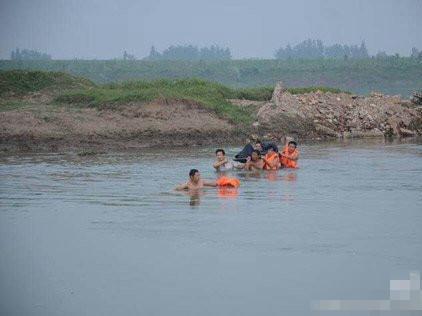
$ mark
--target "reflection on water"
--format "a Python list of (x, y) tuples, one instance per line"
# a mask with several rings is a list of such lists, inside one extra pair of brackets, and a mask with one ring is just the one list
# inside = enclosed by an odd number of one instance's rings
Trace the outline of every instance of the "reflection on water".
[(295, 172), (287, 172), (281, 179), (284, 181), (293, 182), (297, 180), (297, 173)]
[[(239, 190), (237, 188), (223, 187), (219, 187), (214, 189), (208, 188), (208, 192), (210, 190), (216, 190), (217, 194), (217, 197), (221, 199), (235, 199), (237, 198), (239, 194)], [(193, 190), (181, 193), (189, 197), (189, 205), (194, 207), (195, 206), (199, 206), (201, 202), (201, 198), (203, 198), (207, 193), (207, 189), (200, 189), (196, 190)]]
[(218, 196), (221, 198), (237, 198), (239, 194), (239, 190), (238, 188), (226, 187), (219, 187), (218, 189), (217, 187)]
[(297, 179), (298, 170), (286, 169), (281, 169), (283, 170), (279, 170), (275, 171), (274, 170), (268, 171), (264, 171), (261, 175), (263, 174), (266, 178), (267, 180), (276, 182), (279, 181), (295, 182)]
[(200, 203), (200, 197), (205, 194), (203, 191), (204, 190), (193, 190), (185, 193), (190, 197), (189, 201), (189, 205), (192, 206), (198, 206)]
[[(190, 168), (198, 168), (204, 179), (216, 179), (219, 175), (213, 171), (214, 148), (198, 148), (186, 150), (151, 151), (105, 154), (92, 157), (79, 157), (73, 154), (44, 154), (28, 156), (4, 156), (0, 157), (0, 303), (0, 314), (15, 315), (80, 315), (122, 314), (127, 315), (248, 315), (286, 313), (290, 315), (309, 315), (309, 301), (328, 298), (352, 297), (359, 292), (364, 300), (381, 297), (385, 287), (382, 281), (406, 276), (410, 270), (422, 268), (422, 158), (422, 144), (418, 141), (404, 141), (365, 140), (301, 145), (301, 169), (264, 172), (233, 171), (226, 174), (240, 178), (240, 188), (208, 188), (194, 192), (174, 192), (173, 187), (186, 179)], [(227, 148), (228, 155), (232, 156), (240, 148)], [(364, 278), (365, 288), (359, 286)]]

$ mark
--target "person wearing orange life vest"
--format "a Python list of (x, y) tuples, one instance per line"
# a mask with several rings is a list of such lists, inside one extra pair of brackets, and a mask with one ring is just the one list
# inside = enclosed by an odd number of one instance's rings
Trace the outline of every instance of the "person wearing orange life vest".
[(295, 168), (299, 167), (297, 162), (299, 158), (299, 152), (297, 148), (297, 143), (294, 141), (289, 141), (287, 145), (283, 148), (283, 150), (280, 154), (280, 162), (282, 167), (287, 168)]
[(272, 147), (269, 147), (267, 152), (263, 159), (264, 163), (264, 169), (267, 170), (278, 170), (280, 167), (280, 161), (278, 152), (276, 151), (274, 147), (270, 146)]

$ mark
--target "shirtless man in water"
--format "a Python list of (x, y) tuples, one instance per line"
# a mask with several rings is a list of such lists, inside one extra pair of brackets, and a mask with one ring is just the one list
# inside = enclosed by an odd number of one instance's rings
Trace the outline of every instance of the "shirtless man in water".
[(264, 167), (265, 163), (263, 159), (261, 158), (261, 154), (259, 150), (254, 150), (244, 166), (244, 169), (249, 170), (262, 170)]
[(200, 189), (206, 186), (209, 187), (216, 187), (217, 185), (216, 181), (210, 181), (202, 180), (199, 171), (196, 169), (191, 169), (189, 173), (189, 179), (187, 183), (183, 184), (180, 185), (175, 188), (179, 191), (184, 190), (195, 190)]

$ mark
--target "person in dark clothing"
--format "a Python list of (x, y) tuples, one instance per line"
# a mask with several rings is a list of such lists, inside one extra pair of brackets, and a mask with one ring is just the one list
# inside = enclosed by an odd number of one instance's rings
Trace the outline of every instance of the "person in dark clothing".
[(262, 142), (259, 140), (254, 141), (256, 142), (251, 142), (246, 145), (245, 146), (239, 153), (235, 155), (234, 161), (240, 162), (242, 163), (246, 163), (247, 159), (248, 156), (249, 158), (254, 150), (259, 150), (261, 154), (261, 155), (265, 155), (270, 147), (271, 148), (276, 152), (278, 152), (278, 148), (276, 144), (272, 142)]
[(247, 157), (250, 157), (254, 149), (253, 145), (250, 143), (249, 143), (237, 154), (236, 154), (234, 159), (232, 160), (242, 163), (246, 163), (247, 159)]
[(276, 144), (272, 142), (262, 142), (258, 140), (255, 145), (255, 148), (261, 151), (261, 155), (265, 155), (271, 147), (275, 152), (278, 152), (278, 148)]

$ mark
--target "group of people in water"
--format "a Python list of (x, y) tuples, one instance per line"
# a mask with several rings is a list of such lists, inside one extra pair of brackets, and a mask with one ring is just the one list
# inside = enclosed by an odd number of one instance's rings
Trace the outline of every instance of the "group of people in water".
[(279, 152), (277, 145), (271, 142), (262, 142), (258, 140), (254, 144), (248, 143), (240, 153), (235, 156), (234, 161), (239, 163), (237, 164), (232, 163), (225, 155), (225, 151), (222, 149), (216, 149), (216, 161), (213, 166), (218, 171), (225, 171), (233, 169), (258, 170), (277, 170), (281, 168), (297, 168), (297, 162), (299, 158), (299, 152), (297, 148), (297, 143), (294, 141), (290, 141), (286, 144), (281, 152)]
[[(216, 160), (213, 166), (217, 172), (221, 172), (233, 170), (246, 170), (250, 171), (263, 170), (277, 170), (281, 168), (298, 168), (299, 153), (296, 142), (292, 140), (287, 141), (282, 150), (280, 151), (275, 143), (271, 142), (262, 142), (258, 139), (253, 142), (249, 142), (234, 158), (231, 162), (226, 155), (224, 149), (215, 150)], [(199, 170), (195, 169), (191, 169), (189, 173), (189, 178), (187, 182), (176, 187), (176, 190), (193, 190), (200, 189), (204, 187), (238, 187), (240, 183), (239, 179), (223, 176), (218, 178), (217, 180), (211, 181), (201, 179)]]

